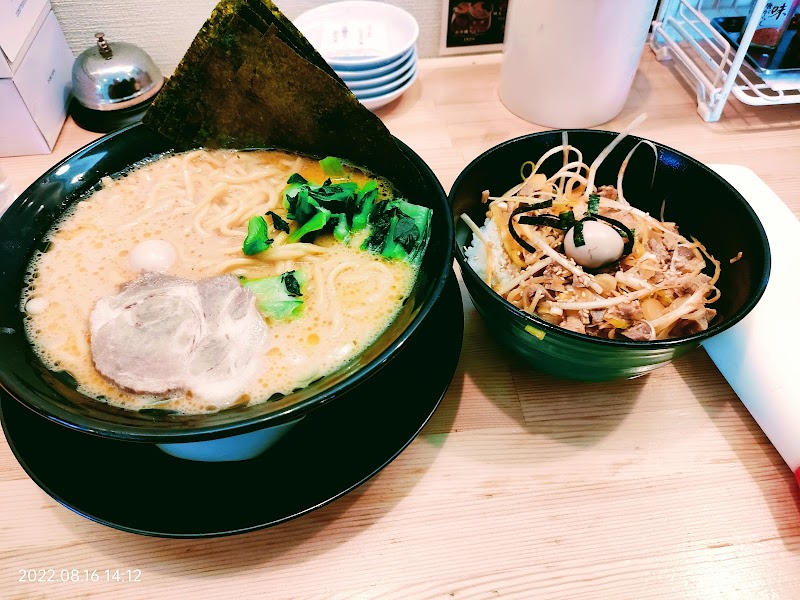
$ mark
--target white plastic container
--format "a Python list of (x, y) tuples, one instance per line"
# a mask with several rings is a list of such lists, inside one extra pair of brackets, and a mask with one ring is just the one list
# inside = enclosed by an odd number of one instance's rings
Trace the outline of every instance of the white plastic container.
[(11, 77), (0, 76), (0, 157), (46, 154), (52, 151), (67, 115), (67, 106), (71, 85), (71, 72), (74, 58), (55, 14), (48, 7), (38, 23), (40, 28), (33, 33), (27, 48), (10, 67), (12, 71)]
[(640, 59), (655, 10), (657, 0), (522, 0), (510, 3), (506, 24), (499, 96), (504, 105), (517, 116), (539, 125), (556, 128), (583, 128), (602, 124), (614, 118), (622, 109), (627, 99)]
[(13, 73), (11, 66), (23, 55), (31, 40), (32, 34), (39, 26), (38, 20), (44, 9), (49, 7), (47, 0), (4, 0), (0, 5), (0, 77), (11, 77)]

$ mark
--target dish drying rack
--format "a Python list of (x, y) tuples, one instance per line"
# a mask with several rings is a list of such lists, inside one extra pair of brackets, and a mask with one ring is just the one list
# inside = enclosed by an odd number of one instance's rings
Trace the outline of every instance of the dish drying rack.
[[(707, 122), (717, 122), (731, 94), (742, 103), (757, 106), (800, 103), (800, 68), (796, 77), (785, 79), (780, 72), (772, 72), (778, 77), (771, 77), (769, 71), (757, 70), (747, 60), (747, 53), (761, 15), (769, 0), (757, 0), (751, 12), (752, 0), (662, 0), (652, 25), (650, 46), (659, 62), (674, 58), (697, 89), (698, 114)], [(740, 40), (735, 44), (712, 24), (712, 18), (732, 15), (739, 16), (747, 15)]]

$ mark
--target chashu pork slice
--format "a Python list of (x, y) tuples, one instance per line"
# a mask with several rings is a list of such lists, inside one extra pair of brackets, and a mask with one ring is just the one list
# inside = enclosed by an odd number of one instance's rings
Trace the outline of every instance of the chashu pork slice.
[(267, 339), (267, 327), (256, 307), (254, 294), (240, 285), (235, 277), (226, 275), (193, 281), (157, 273), (146, 273), (123, 288), (118, 294), (100, 299), (90, 315), (91, 352), (95, 366), (100, 373), (124, 389), (139, 393), (162, 395), (177, 391), (190, 392), (199, 399), (221, 408), (233, 402), (258, 373)]

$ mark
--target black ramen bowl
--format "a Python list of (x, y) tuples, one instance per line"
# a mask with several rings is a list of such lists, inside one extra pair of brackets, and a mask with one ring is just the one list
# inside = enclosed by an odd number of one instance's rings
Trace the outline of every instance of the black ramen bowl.
[[(468, 264), (464, 249), (471, 243), (472, 233), (459, 216), (466, 212), (478, 226), (484, 222), (486, 207), (481, 201), (482, 190), (498, 196), (520, 182), (520, 168), (524, 161), (537, 161), (547, 150), (562, 144), (562, 129), (519, 137), (497, 145), (473, 160), (461, 173), (452, 187), (449, 196), (456, 233), (455, 257), (472, 302), (485, 321), (490, 332), (534, 369), (559, 377), (588, 381), (604, 381), (639, 376), (662, 366), (711, 337), (733, 326), (752, 310), (764, 292), (770, 272), (770, 253), (765, 231), (754, 212), (742, 196), (718, 174), (696, 160), (675, 150), (656, 143), (658, 158), (653, 179), (654, 155), (645, 145), (635, 152), (625, 171), (624, 186), (625, 197), (632, 205), (657, 217), (664, 202), (664, 220), (677, 223), (681, 235), (696, 237), (721, 264), (721, 274), (717, 284), (722, 297), (712, 305), (719, 312), (706, 331), (682, 337), (653, 341), (598, 338), (568, 330), (548, 323), (518, 308), (493, 291)], [(618, 133), (594, 130), (567, 130), (569, 143), (582, 151), (584, 163), (590, 164)], [(619, 168), (626, 155), (642, 138), (628, 135), (599, 166), (595, 185), (616, 185)], [(547, 159), (540, 172), (553, 175), (562, 164), (562, 154)], [(728, 261), (740, 252), (743, 258), (732, 264)]]
[(423, 182), (419, 189), (400, 189), (410, 201), (433, 209), (431, 238), (412, 292), (395, 321), (367, 350), (344, 367), (291, 394), (250, 407), (235, 407), (212, 414), (184, 415), (119, 409), (81, 394), (69, 373), (49, 371), (34, 352), (25, 334), (21, 294), (30, 260), (36, 250), (42, 248), (44, 236), (69, 206), (97, 187), (101, 178), (123, 172), (133, 163), (171, 151), (172, 147), (168, 140), (144, 125), (136, 124), (106, 136), (86, 146), (56, 165), (25, 190), (0, 219), (0, 345), (0, 384), (12, 397), (48, 419), (74, 429), (111, 438), (162, 444), (192, 443), (247, 434), (295, 422), (310, 411), (342, 396), (380, 370), (407, 344), (440, 296), (452, 267), (453, 230), (445, 193), (436, 176), (418, 155), (400, 141), (400, 147), (421, 173)]

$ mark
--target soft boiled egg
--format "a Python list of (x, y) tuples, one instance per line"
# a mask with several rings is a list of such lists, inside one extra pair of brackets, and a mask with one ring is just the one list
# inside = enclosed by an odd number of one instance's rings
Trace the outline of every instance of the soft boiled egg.
[(146, 240), (136, 245), (130, 252), (128, 256), (128, 262), (131, 269), (135, 271), (165, 272), (177, 260), (177, 252), (172, 244), (163, 240)]
[(576, 246), (574, 239), (574, 227), (567, 232), (564, 241), (564, 253), (578, 264), (587, 268), (598, 268), (618, 260), (622, 256), (624, 245), (624, 240), (615, 229), (600, 221), (592, 220), (581, 221), (583, 231), (584, 245)]

